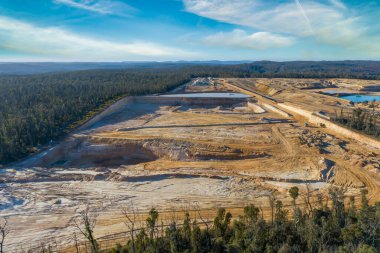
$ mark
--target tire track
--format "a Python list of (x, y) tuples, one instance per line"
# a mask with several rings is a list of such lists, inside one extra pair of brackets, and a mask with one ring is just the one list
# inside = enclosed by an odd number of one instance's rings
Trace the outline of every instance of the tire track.
[(273, 126), (272, 128), (272, 132), (280, 141), (285, 147), (287, 153), (291, 155), (295, 155), (295, 151), (292, 144), (288, 141), (284, 135), (282, 134), (277, 126)]

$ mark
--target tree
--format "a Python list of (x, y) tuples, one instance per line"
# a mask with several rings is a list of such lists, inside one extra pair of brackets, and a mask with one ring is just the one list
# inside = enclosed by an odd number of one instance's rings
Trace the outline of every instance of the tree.
[(191, 229), (190, 222), (191, 224), (190, 216), (188, 212), (186, 212), (185, 215), (184, 222), (183, 220), (181, 235), (183, 239), (183, 243), (185, 248), (188, 248), (190, 246), (191, 240)]
[[(209, 226), (209, 220), (205, 218), (203, 218), (199, 204), (199, 203), (196, 202), (195, 204), (195, 208), (197, 212), (199, 217), (206, 229), (203, 233), (201, 233), (202, 240), (204, 240), (205, 241), (203, 249), (205, 253), (210, 251), (212, 246), (210, 229)], [(197, 226), (196, 226), (196, 227), (200, 228)]]
[(8, 227), (8, 223), (7, 219), (3, 219), (3, 221), (0, 221), (0, 253), (3, 253), (4, 243), (6, 238), (10, 231)]
[(305, 184), (306, 188), (306, 193), (304, 197), (305, 205), (306, 203), (307, 211), (308, 211), (307, 214), (309, 217), (311, 214), (313, 209), (311, 204), (311, 200), (312, 194), (311, 187), (309, 183), (307, 183)]
[(253, 223), (257, 222), (259, 213), (260, 212), (259, 209), (252, 204), (248, 205), (249, 206), (244, 207), (244, 217), (249, 223)]
[(161, 69), (156, 71), (99, 70), (24, 76), (0, 76), (0, 164), (14, 161), (39, 150), (35, 147), (46, 145), (68, 133), (85, 122), (107, 106), (128, 95), (141, 95), (165, 92), (186, 82), (190, 79), (190, 72), (178, 70), (174, 71)]
[(90, 209), (88, 205), (85, 209), (80, 212), (80, 215), (78, 219), (74, 220), (75, 225), (77, 228), (81, 233), (88, 241), (91, 247), (91, 252), (94, 253), (98, 253), (99, 251), (99, 247), (93, 233), (96, 222), (97, 215), (96, 213), (92, 213), (91, 214)]
[(361, 192), (361, 204), (363, 209), (367, 208), (369, 204), (369, 202), (367, 198), (368, 190), (366, 189), (362, 189)]
[(146, 219), (147, 227), (149, 231), (150, 240), (153, 240), (155, 232), (156, 221), (157, 221), (159, 214), (155, 208), (152, 208), (149, 212), (149, 217)]
[(132, 248), (132, 252), (135, 253), (136, 253), (135, 240), (135, 232), (136, 214), (136, 210), (135, 210), (133, 202), (131, 200), (130, 207), (128, 208), (122, 208), (122, 213), (126, 219), (124, 222), (124, 223), (128, 228), (130, 232), (131, 238)]
[(202, 245), (202, 232), (200, 228), (196, 223), (196, 221), (194, 221), (192, 230), (191, 235), (191, 244), (192, 252), (194, 253), (198, 253), (203, 251), (201, 250), (205, 250), (206, 246), (205, 248), (206, 245)]
[(285, 210), (283, 209), (283, 205), (282, 201), (278, 200), (277, 200), (275, 204), (275, 222), (281, 224), (285, 222), (286, 222), (287, 218), (287, 210)]
[(217, 237), (222, 237), (222, 238), (226, 236), (226, 233), (232, 217), (231, 213), (226, 211), (224, 208), (219, 208), (217, 212), (217, 215), (214, 220), (214, 230)]
[[(287, 218), (287, 211), (280, 200), (275, 201), (274, 223), (268, 223), (257, 214), (258, 210), (254, 205), (249, 205), (244, 208), (244, 214), (235, 219), (231, 227), (230, 221), (233, 217), (223, 208), (219, 208), (214, 220), (214, 226), (209, 230), (205, 224), (203, 229), (198, 226), (195, 220), (191, 223), (190, 217), (186, 215), (181, 229), (174, 220), (163, 234), (154, 236), (152, 240), (146, 236), (144, 229), (141, 230), (136, 239), (136, 250), (141, 253), (146, 252), (210, 253), (219, 252), (227, 253), (252, 252), (377, 252), (380, 247), (380, 202), (374, 206), (369, 204), (367, 208), (359, 212), (355, 211), (345, 210), (341, 203), (345, 191), (341, 188), (330, 188), (331, 201), (326, 206), (314, 205), (310, 216), (306, 215), (307, 211), (300, 211), (301, 222), (296, 226), (293, 220)], [(349, 222), (340, 222), (340, 217), (347, 221), (350, 215), (356, 216)], [(113, 252), (121, 252), (122, 247), (116, 247)], [(190, 232), (190, 244), (188, 238)], [(156, 212), (151, 212), (150, 216)]]
[(300, 221), (302, 215), (300, 210), (298, 208), (297, 210), (296, 201), (299, 195), (299, 188), (295, 186), (289, 189), (289, 193), (292, 199), (293, 209), (293, 216), (295, 221), (296, 227)]
[(345, 222), (344, 198), (344, 194), (345, 190), (342, 188), (333, 187), (329, 189), (329, 194), (331, 198), (332, 202), (332, 206), (333, 212), (334, 217), (336, 217), (337, 221), (341, 227)]
[(352, 109), (345, 113), (342, 107), (340, 115), (337, 115), (334, 120), (339, 123), (344, 125), (348, 127), (366, 133), (364, 134), (372, 135), (376, 137), (380, 136), (379, 116), (374, 109), (368, 110), (360, 108)]
[(272, 192), (269, 196), (268, 194), (269, 203), (271, 210), (271, 221), (273, 224), (274, 220), (274, 215), (275, 205), (276, 199), (274, 194)]
[(293, 188), (292, 186), (289, 190), (289, 193), (292, 199), (292, 203), (295, 209), (296, 207), (296, 199), (298, 198), (299, 194), (299, 188), (295, 186)]

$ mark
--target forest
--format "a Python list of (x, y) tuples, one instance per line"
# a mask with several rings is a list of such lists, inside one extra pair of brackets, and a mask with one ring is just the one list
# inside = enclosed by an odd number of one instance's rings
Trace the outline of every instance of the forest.
[(0, 63), (0, 74), (31, 74), (66, 71), (71, 71), (95, 69), (117, 69), (122, 70), (131, 69), (153, 69), (157, 70), (164, 69), (177, 69), (182, 68), (205, 69), (208, 71), (219, 69), (230, 72), (232, 69), (236, 72), (246, 75), (265, 76), (269, 77), (273, 76), (282, 77), (288, 76), (297, 77), (336, 77), (349, 78), (380, 79), (380, 61), (291, 61), (285, 62), (263, 61), (190, 61), (168, 62), (126, 62), (108, 62), (61, 63)]
[(0, 77), (0, 164), (17, 160), (30, 153), (37, 151), (37, 148), (64, 135), (86, 120), (90, 118), (100, 110), (120, 98), (127, 95), (140, 95), (167, 91), (189, 80), (189, 75), (169, 71), (151, 72), (103, 71), (81, 71), (77, 72), (26, 76), (6, 76)]
[[(351, 78), (380, 79), (380, 62), (372, 62), (268, 62), (245, 63), (230, 65), (218, 63), (199, 64), (195, 63), (141, 63), (136, 66), (129, 64), (127, 69), (123, 64), (109, 66), (105, 64), (100, 66), (119, 68), (114, 69), (82, 70), (78, 71), (23, 75), (12, 75), (6, 74), (0, 75), (0, 165), (15, 161), (39, 150), (41, 146), (46, 144), (63, 136), (121, 97), (129, 95), (140, 95), (164, 92), (180, 85), (195, 77), (281, 77), (304, 78), (325, 78), (332, 77)], [(4, 64), (0, 67), (15, 68), (20, 65), (14, 64)], [(28, 71), (37, 71), (33, 64), (28, 64)], [(44, 69), (49, 68), (47, 64), (39, 66)], [(82, 64), (82, 68), (87, 66)]]
[[(380, 202), (370, 206), (367, 196), (367, 190), (363, 189), (358, 200), (353, 197), (346, 197), (344, 188), (330, 187), (328, 199), (324, 198), (319, 193), (311, 197), (316, 197), (316, 202), (312, 202), (300, 192), (299, 188), (295, 186), (289, 189), (288, 193), (292, 200), (291, 205), (285, 207), (282, 201), (278, 200), (274, 197), (270, 198), (270, 209), (265, 212), (270, 215), (265, 216), (261, 208), (252, 204), (247, 205), (243, 210), (242, 215), (235, 217), (224, 208), (219, 208), (213, 220), (202, 217), (201, 212), (195, 219), (191, 219), (189, 213), (185, 211), (183, 222), (174, 220), (168, 225), (160, 224), (160, 214), (154, 207), (150, 210), (144, 223), (140, 226), (132, 205), (123, 211), (126, 228), (128, 228), (128, 236), (124, 235), (124, 242), (115, 243), (107, 242), (114, 247), (104, 249), (104, 241), (95, 239), (94, 232), (96, 225), (96, 213), (88, 208), (82, 211), (77, 221), (77, 231), (86, 239), (85, 243), (76, 242), (72, 252), (111, 253), (217, 253), (262, 252), (272, 253), (303, 252), (317, 253), (328, 252), (338, 252), (373, 253), (380, 252)], [(33, 252), (48, 252), (50, 245), (46, 244)]]
[(333, 120), (338, 123), (349, 128), (356, 130), (375, 137), (380, 138), (380, 119), (378, 115), (375, 110), (368, 110), (357, 108), (346, 113), (342, 108), (341, 112), (336, 114)]

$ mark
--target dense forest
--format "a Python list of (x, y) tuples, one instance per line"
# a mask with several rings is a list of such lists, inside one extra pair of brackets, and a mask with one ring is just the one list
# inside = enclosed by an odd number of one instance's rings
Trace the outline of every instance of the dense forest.
[[(349, 197), (349, 202), (345, 201), (344, 190), (340, 188), (330, 188), (328, 201), (318, 194), (314, 196), (318, 199), (314, 207), (304, 198), (305, 204), (300, 204), (301, 194), (297, 187), (293, 187), (288, 191), (293, 203), (290, 207), (285, 208), (282, 202), (274, 198), (270, 198), (271, 208), (269, 215), (265, 220), (262, 210), (252, 204), (245, 207), (242, 216), (234, 217), (222, 207), (218, 210), (213, 222), (204, 218), (199, 214), (198, 220), (191, 219), (187, 212), (182, 223), (174, 221), (165, 227), (159, 223), (159, 212), (153, 208), (149, 213), (145, 224), (142, 228), (136, 227), (138, 223), (133, 211), (124, 211), (125, 223), (129, 230), (129, 239), (125, 238), (125, 242), (114, 246), (112, 250), (102, 250), (101, 242), (96, 240), (93, 234), (95, 226), (94, 217), (88, 209), (82, 212), (78, 228), (87, 240), (86, 252), (123, 253), (183, 253), (224, 253), (255, 252), (280, 253), (295, 252), (340, 252), (373, 253), (380, 252), (380, 202), (373, 206), (369, 205), (366, 190), (362, 190), (361, 198), (357, 204), (354, 197)], [(76, 252), (81, 252), (78, 243)], [(361, 208), (356, 208), (359, 203)]]
[(380, 119), (378, 115), (375, 110), (370, 111), (359, 108), (346, 112), (342, 109), (339, 114), (338, 112), (333, 119), (336, 122), (349, 128), (365, 133), (365, 134), (380, 138)]
[[(360, 62), (355, 61), (335, 62), (259, 62), (230, 65), (218, 62), (200, 63), (124, 63), (107, 65), (89, 64), (93, 67), (99, 66), (117, 68), (119, 69), (87, 70), (26, 75), (0, 75), (0, 165), (14, 161), (38, 150), (38, 147), (60, 137), (86, 120), (108, 105), (120, 98), (127, 95), (140, 95), (167, 91), (195, 77), (275, 77), (320, 78), (336, 77), (351, 78), (380, 79), (380, 62)], [(49, 70), (48, 64), (32, 64), (25, 64), (29, 72)], [(0, 67), (0, 73), (7, 73), (7, 67), (12, 69), (18, 66), (22, 69), (22, 63), (7, 64), (3, 63)], [(64, 69), (77, 68), (86, 68), (86, 64), (73, 65), (62, 64)], [(60, 64), (53, 64), (56, 71), (60, 68)]]
[(122, 96), (129, 95), (140, 95), (150, 93), (164, 92), (177, 86), (189, 80), (189, 75), (169, 71), (151, 72), (102, 71), (84, 71), (78, 72), (25, 76), (16, 76), (0, 77), (0, 164), (18, 159), (33, 151), (37, 147), (59, 137), (106, 106)]
[(118, 69), (122, 70), (133, 69), (153, 69), (157, 70), (164, 69), (195, 68), (209, 71), (218, 69), (224, 72), (230, 72), (232, 70), (246, 76), (249, 75), (273, 77), (291, 77), (338, 77), (357, 78), (380, 79), (380, 61), (295, 61), (283, 62), (261, 61), (192, 61), (181, 61), (179, 62), (136, 62), (82, 63), (0, 63), (0, 74), (31, 74), (52, 72), (97, 69)]

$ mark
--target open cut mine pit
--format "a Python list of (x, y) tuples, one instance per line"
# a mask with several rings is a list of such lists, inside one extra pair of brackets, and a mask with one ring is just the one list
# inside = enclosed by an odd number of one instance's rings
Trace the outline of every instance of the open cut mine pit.
[[(288, 97), (300, 96), (309, 97), (315, 93), (294, 90), (286, 95), (286, 88), (279, 85), (269, 85), (263, 81), (233, 79), (229, 80), (214, 80), (213, 85), (184, 85), (174, 93), (152, 96), (124, 98), (97, 116), (57, 145), (1, 171), (0, 188), (1, 215), (7, 217), (12, 225), (10, 248), (37, 238), (47, 240), (59, 237), (64, 242), (69, 242), (75, 229), (72, 221), (81, 207), (87, 204), (99, 213), (98, 221), (100, 225), (95, 229), (96, 237), (125, 230), (120, 214), (121, 208), (132, 203), (142, 212), (154, 206), (162, 212), (187, 206), (191, 209), (195, 206), (205, 209), (213, 209), (219, 207), (240, 208), (249, 203), (254, 203), (265, 211), (268, 207), (268, 196), (273, 195), (289, 204), (290, 198), (287, 193), (289, 188), (296, 185), (304, 192), (307, 186), (325, 195), (331, 185), (345, 186), (347, 195), (358, 196), (361, 188), (368, 188), (371, 202), (379, 199), (379, 150), (359, 143), (319, 127), (305, 125), (303, 119), (276, 105), (275, 98), (285, 104)], [(298, 105), (308, 109), (319, 106), (301, 99)]]

